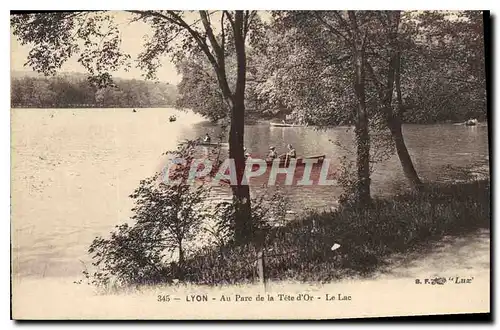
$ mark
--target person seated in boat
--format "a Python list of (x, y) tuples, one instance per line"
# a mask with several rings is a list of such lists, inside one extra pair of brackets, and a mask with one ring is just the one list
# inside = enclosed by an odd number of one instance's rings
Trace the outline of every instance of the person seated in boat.
[(276, 148), (272, 146), (268, 149), (270, 150), (267, 157), (267, 160), (272, 161), (278, 157), (278, 155), (275, 149)]
[(211, 138), (207, 132), (203, 140), (204, 143), (211, 143)]
[(288, 147), (288, 151), (286, 155), (286, 157), (290, 159), (290, 158), (294, 158), (298, 157), (296, 155), (296, 151), (291, 144), (288, 144), (287, 147)]
[(244, 155), (245, 161), (250, 158), (251, 158), (250, 152), (249, 154), (246, 147), (244, 147)]

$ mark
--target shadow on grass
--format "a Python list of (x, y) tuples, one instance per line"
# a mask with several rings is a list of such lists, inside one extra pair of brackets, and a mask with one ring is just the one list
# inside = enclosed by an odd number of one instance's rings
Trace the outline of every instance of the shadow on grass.
[[(391, 199), (375, 199), (371, 206), (365, 209), (344, 206), (333, 212), (313, 213), (300, 220), (292, 222), (276, 230), (271, 241), (267, 242), (265, 250), (265, 275), (267, 280), (288, 280), (304, 282), (329, 282), (343, 278), (370, 277), (377, 271), (389, 266), (391, 255), (402, 254), (410, 256), (414, 253), (427, 253), (430, 242), (436, 242), (444, 237), (465, 235), (481, 228), (490, 228), (490, 185), (488, 180), (451, 184), (431, 184), (426, 186), (419, 192), (408, 193), (396, 196)], [(248, 283), (257, 280), (256, 268), (257, 250), (252, 245), (242, 246), (233, 245), (215, 249), (205, 249), (190, 257), (186, 262), (185, 281), (190, 283), (210, 285)], [(339, 244), (340, 248), (331, 251), (334, 244)]]

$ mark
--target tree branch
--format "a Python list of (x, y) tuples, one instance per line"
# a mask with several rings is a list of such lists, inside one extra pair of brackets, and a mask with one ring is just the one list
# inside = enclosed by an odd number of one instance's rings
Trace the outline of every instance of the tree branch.
[(221, 48), (216, 39), (208, 17), (206, 11), (199, 10), (199, 14), (204, 27), (210, 43), (217, 57), (218, 62), (219, 66), (221, 65), (224, 60), (224, 53)]
[(194, 39), (198, 45), (206, 55), (208, 59), (215, 68), (219, 68), (216, 60), (204, 38), (200, 34), (200, 33), (191, 28), (191, 26), (184, 21), (180, 16), (176, 14), (172, 11), (167, 12), (174, 17), (170, 17), (159, 12), (153, 11), (149, 11), (129, 10), (129, 12), (140, 15), (143, 17), (157, 17), (166, 20), (171, 23), (181, 27), (188, 31)]
[(344, 27), (349, 37), (352, 39), (352, 34), (350, 30), (349, 25), (347, 22), (338, 11), (333, 11), (333, 13), (337, 18), (339, 21)]
[(380, 97), (383, 98), (383, 93), (385, 93), (385, 89), (384, 84), (379, 78), (371, 65), (367, 60), (365, 64), (368, 72), (372, 78), (374, 82), (377, 85), (377, 89)]
[[(219, 45), (216, 39), (209, 21), (206, 11), (199, 11), (200, 17), (203, 24), (210, 43), (216, 55), (217, 67), (215, 68), (218, 78), (220, 86), (227, 98), (232, 98), (232, 94), (228, 84), (225, 67), (225, 52), (223, 48)], [(224, 20), (222, 16), (221, 21)], [(224, 17), (224, 12), (222, 14)]]
[(221, 16), (221, 22), (220, 20), (221, 26), (221, 46), (222, 50), (224, 53), (225, 55), (225, 34), (224, 21), (225, 13), (223, 10)]
[(230, 12), (226, 10), (223, 12), (225, 12), (228, 19), (233, 29), (234, 29), (234, 20), (230, 13), (228, 13)]
[(318, 12), (314, 12), (315, 16), (320, 22), (322, 24), (331, 32), (338, 36), (342, 38), (348, 43), (350, 43), (349, 39), (341, 33), (331, 25), (323, 19), (319, 13)]
[(251, 22), (256, 15), (256, 12), (254, 11), (246, 11), (245, 14), (244, 24), (243, 31), (243, 36), (245, 40), (246, 38), (246, 37), (249, 31), (251, 24)]

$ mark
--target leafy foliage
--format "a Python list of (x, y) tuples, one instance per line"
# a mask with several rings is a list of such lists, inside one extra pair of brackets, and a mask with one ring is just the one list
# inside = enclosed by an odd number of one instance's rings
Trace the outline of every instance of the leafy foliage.
[[(135, 206), (132, 210), (134, 214), (131, 218), (133, 225), (125, 224), (116, 227), (116, 231), (112, 232), (110, 238), (97, 237), (90, 246), (89, 251), (94, 260), (93, 264), (98, 270), (94, 275), (94, 280), (98, 278), (101, 285), (106, 286), (112, 277), (120, 284), (154, 283), (175, 278), (182, 278), (186, 243), (194, 239), (202, 224), (204, 202), (209, 191), (204, 185), (194, 186), (187, 184), (178, 178), (186, 178), (190, 168), (187, 164), (177, 166), (166, 181), (161, 172), (152, 177), (141, 181), (139, 186), (130, 196), (135, 202)], [(177, 157), (192, 161), (193, 144), (180, 145), (178, 150), (172, 153)], [(172, 253), (178, 253), (177, 261), (167, 262), (171, 257)]]
[(50, 14), (42, 13), (11, 15), (11, 23), (14, 33), (23, 45), (30, 44), (31, 48), (27, 64), (36, 71), (48, 75), (53, 75), (71, 56), (78, 56), (78, 60), (89, 72), (91, 81), (98, 89), (112, 84), (110, 72), (114, 72), (121, 68), (130, 66), (130, 55), (123, 53), (120, 49), (121, 38), (119, 29), (114, 21), (113, 16), (104, 12), (55, 12)]

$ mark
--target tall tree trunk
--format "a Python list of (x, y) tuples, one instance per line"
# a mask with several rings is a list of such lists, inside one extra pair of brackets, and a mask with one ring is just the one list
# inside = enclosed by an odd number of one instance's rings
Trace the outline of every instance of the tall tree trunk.
[(237, 242), (244, 243), (252, 239), (253, 228), (251, 216), (250, 194), (248, 185), (241, 185), (242, 179), (245, 171), (244, 148), (245, 93), (246, 81), (245, 19), (243, 11), (235, 11), (234, 17), (228, 13), (223, 13), (221, 19), (221, 26), (225, 17), (230, 21), (233, 32), (237, 63), (237, 70), (236, 85), (233, 93), (229, 87), (225, 66), (225, 38), (223, 33), (220, 45), (217, 40), (210, 25), (208, 15), (206, 11), (200, 11), (200, 18), (205, 27), (206, 33), (212, 47), (215, 53), (215, 57), (212, 56), (210, 50), (204, 49), (213, 66), (218, 78), (218, 82), (224, 97), (230, 108), (230, 112), (229, 150), (229, 157), (234, 160), (237, 180), (237, 184), (231, 186), (235, 208), (235, 239)]
[[(385, 93), (381, 93), (383, 98), (383, 105), (385, 109), (388, 127), (389, 127), (404, 174), (414, 189), (420, 189), (422, 183), (415, 169), (404, 140), (402, 132), (402, 127), (403, 105), (400, 80), (401, 54), (398, 41), (398, 34), (400, 18), (400, 11), (393, 12), (393, 22), (389, 32), (389, 39), (391, 50), (391, 57), (389, 63), (389, 67), (386, 86)], [(397, 111), (393, 111), (392, 100), (394, 85), (396, 85), (397, 105)]]
[(239, 242), (246, 242), (251, 240), (253, 236), (253, 224), (252, 224), (249, 186), (241, 184), (245, 170), (244, 145), (245, 92), (246, 78), (246, 61), (243, 11), (236, 11), (234, 18), (234, 27), (235, 45), (237, 64), (237, 77), (231, 112), (231, 124), (229, 140), (229, 150), (230, 158), (234, 159), (236, 168), (237, 186), (232, 186), (233, 198), (235, 205), (236, 216), (235, 225), (235, 239)]
[(184, 276), (184, 263), (185, 259), (183, 245), (182, 240), (179, 239), (178, 242), (178, 246), (179, 252), (178, 261), (176, 269), (176, 276), (179, 280), (183, 280)]
[(368, 127), (368, 119), (366, 106), (365, 87), (365, 50), (366, 34), (360, 35), (355, 14), (351, 10), (348, 14), (350, 19), (353, 33), (353, 40), (352, 47), (353, 51), (354, 77), (354, 88), (357, 99), (357, 112), (355, 129), (357, 153), (357, 172), (356, 195), (357, 202), (359, 207), (363, 208), (369, 205), (371, 201), (370, 188), (370, 139)]
[(405, 175), (408, 180), (414, 189), (418, 190), (422, 187), (422, 183), (416, 171), (410, 155), (406, 146), (402, 132), (402, 125), (403, 105), (400, 80), (400, 75), (401, 57), (400, 52), (398, 52), (395, 70), (395, 79), (397, 99), (398, 109), (393, 116), (389, 126), (390, 128), (397, 152), (399, 158)]
[(412, 187), (417, 190), (421, 189), (422, 183), (414, 167), (413, 163), (406, 146), (402, 132), (402, 127), (401, 122), (395, 118), (390, 125), (390, 129), (393, 140), (395, 144), (396, 150), (405, 176), (410, 183)]

